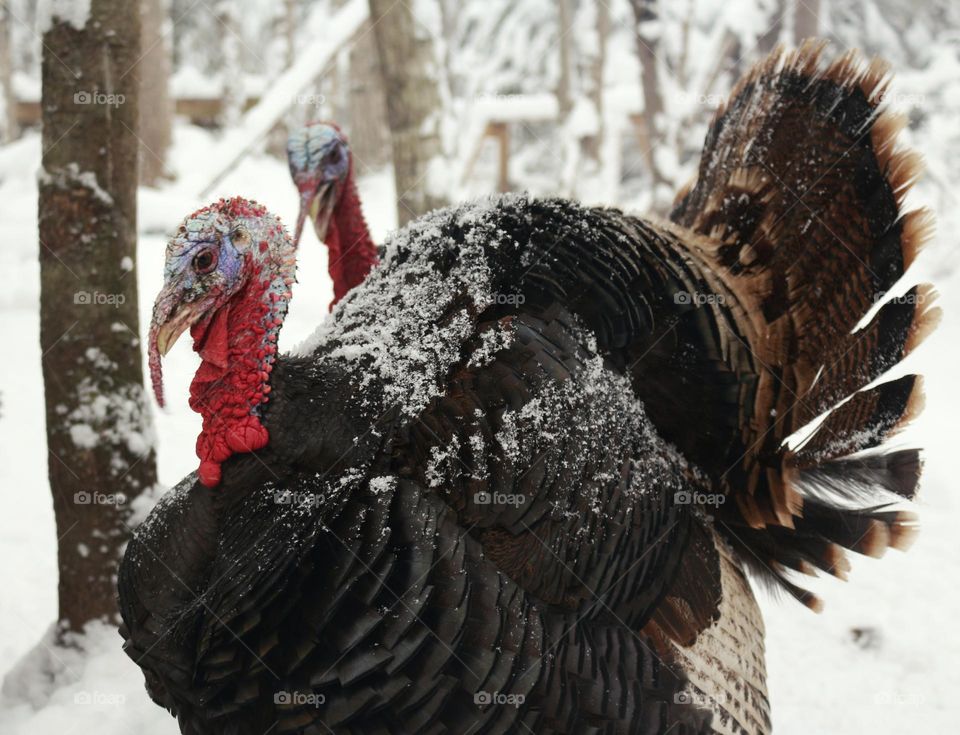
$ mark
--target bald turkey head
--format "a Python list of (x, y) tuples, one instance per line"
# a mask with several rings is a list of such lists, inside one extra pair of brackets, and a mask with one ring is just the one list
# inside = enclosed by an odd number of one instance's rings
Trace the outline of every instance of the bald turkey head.
[(336, 232), (330, 232), (332, 215), (340, 200), (347, 178), (352, 176), (350, 153), (346, 139), (335, 124), (320, 122), (312, 122), (291, 132), (287, 144), (287, 154), (291, 175), (300, 195), (300, 208), (294, 238), (295, 245), (299, 243), (305, 221), (309, 217), (320, 240), (325, 241), (328, 235), (337, 236)]
[(210, 488), (220, 483), (220, 464), (234, 453), (255, 451), (266, 445), (270, 437), (261, 421), (262, 405), (269, 400), (269, 376), (277, 355), (277, 338), (286, 313), (295, 272), (295, 248), (281, 223), (258, 204), (238, 197), (213, 204), (188, 216), (167, 246), (163, 287), (155, 302), (149, 337), (149, 363), (154, 391), (160, 406), (164, 405), (161, 358), (188, 328), (202, 361), (190, 387), (190, 407), (203, 416), (203, 429), (197, 441), (200, 480)]
[(299, 244), (305, 222), (309, 218), (319, 239), (327, 244), (329, 268), (334, 287), (334, 298), (330, 308), (352, 288), (362, 282), (372, 266), (378, 262), (377, 252), (364, 219), (354, 178), (353, 159), (346, 137), (335, 124), (323, 122), (311, 122), (291, 132), (286, 146), (291, 175), (299, 193), (300, 204), (293, 244)]

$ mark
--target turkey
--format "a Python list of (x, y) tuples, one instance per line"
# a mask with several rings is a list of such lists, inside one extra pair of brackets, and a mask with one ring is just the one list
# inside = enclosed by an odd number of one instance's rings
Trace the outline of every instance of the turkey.
[(329, 268), (334, 287), (334, 297), (330, 308), (352, 288), (360, 283), (379, 259), (364, 218), (354, 178), (353, 158), (345, 135), (333, 123), (311, 122), (292, 131), (287, 141), (287, 154), (290, 172), (301, 198), (293, 245), (298, 246), (306, 218), (310, 218), (319, 240), (327, 242)]
[(910, 265), (932, 225), (928, 213), (900, 211), (917, 162), (893, 143), (900, 121), (879, 110), (887, 69), (848, 54), (827, 65), (817, 44), (790, 53), (777, 51), (741, 80), (709, 129), (698, 174), (663, 222), (560, 200), (507, 195), (434, 212), (391, 236), (379, 263), (298, 351), (277, 357), (276, 344), (293, 277), (294, 244), (264, 207), (239, 199), (222, 201), (189, 216), (168, 246), (165, 284), (153, 312), (152, 353), (160, 356), (188, 327), (202, 361), (191, 390), (191, 405), (204, 415), (200, 469), (163, 497), (127, 547), (118, 581), (126, 653), (143, 669), (149, 694), (190, 734), (395, 733), (769, 733), (762, 623), (744, 568), (816, 610), (821, 603), (797, 579), (818, 570), (845, 577), (848, 550), (874, 556), (910, 544), (916, 521), (895, 502), (914, 496), (921, 470), (918, 451), (880, 446), (920, 409), (918, 376), (874, 383), (932, 330), (937, 314), (927, 285), (875, 307)]

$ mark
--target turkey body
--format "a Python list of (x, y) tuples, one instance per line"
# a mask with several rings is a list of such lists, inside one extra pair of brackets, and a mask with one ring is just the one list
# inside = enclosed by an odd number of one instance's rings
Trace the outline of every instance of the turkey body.
[[(267, 423), (273, 438), (267, 452), (230, 461), (221, 487), (210, 491), (190, 477), (169, 494), (144, 525), (125, 556), (120, 586), (131, 641), (127, 650), (147, 671), (151, 695), (178, 715), (184, 732), (397, 732), (590, 732), (704, 732), (711, 713), (680, 695), (687, 680), (663, 641), (644, 629), (689, 550), (716, 584), (719, 564), (703, 551), (713, 543), (695, 506), (675, 503), (677, 495), (709, 492), (708, 482), (657, 434), (625, 375), (598, 353), (598, 327), (605, 345), (637, 334), (645, 314), (607, 308), (617, 294), (569, 273), (583, 289), (580, 300), (563, 297), (575, 283), (549, 278), (564, 241), (595, 259), (608, 258), (610, 242), (628, 243), (637, 268), (656, 251), (644, 247), (639, 222), (612, 210), (585, 210), (567, 202), (508, 197), (435, 214), (392, 242), (383, 265), (335, 314), (300, 357), (282, 357), (274, 373)], [(704, 594), (718, 604), (718, 585)]]
[[(922, 212), (901, 213), (902, 196), (915, 172), (911, 159), (893, 146), (896, 121), (878, 113), (884, 69), (845, 57), (823, 69), (819, 47), (807, 46), (792, 54), (775, 53), (741, 81), (710, 127), (697, 179), (678, 199), (668, 223), (642, 219), (615, 210), (509, 195), (432, 213), (392, 236), (376, 269), (342, 301), (303, 348), (276, 361), (264, 417), (271, 441), (263, 450), (229, 458), (215, 491), (188, 477), (159, 503), (128, 546), (119, 574), (125, 650), (144, 671), (149, 693), (193, 735), (324, 733), (769, 733), (762, 625), (743, 566), (815, 609), (820, 602), (796, 583), (796, 575), (821, 571), (844, 577), (847, 550), (878, 556), (889, 546), (905, 548), (913, 532), (912, 518), (888, 503), (914, 495), (920, 466), (917, 450), (883, 451), (881, 444), (918, 410), (920, 389), (916, 375), (874, 384), (933, 328), (932, 291), (923, 285), (871, 312), (906, 270), (930, 227)], [(797, 445), (785, 440), (819, 416), (823, 420)]]

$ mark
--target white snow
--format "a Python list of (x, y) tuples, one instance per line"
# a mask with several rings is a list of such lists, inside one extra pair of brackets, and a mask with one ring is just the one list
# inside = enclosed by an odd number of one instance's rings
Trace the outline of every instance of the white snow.
[(398, 479), (394, 476), (378, 476), (369, 481), (368, 486), (371, 492), (375, 494), (380, 494), (392, 490), (396, 485)]
[[(960, 638), (954, 631), (960, 615), (960, 535), (957, 531), (960, 497), (956, 485), (956, 410), (960, 403), (955, 347), (960, 341), (960, 278), (955, 238), (960, 229), (960, 67), (955, 44), (936, 43), (914, 26), (903, 37), (909, 49), (882, 48), (885, 55), (896, 54), (892, 102), (923, 121), (905, 133), (905, 141), (925, 155), (929, 173), (910, 200), (933, 206), (938, 216), (938, 233), (910, 276), (936, 282), (946, 316), (938, 332), (902, 368), (924, 371), (929, 399), (923, 417), (897, 441), (926, 447), (926, 469), (919, 503), (921, 534), (909, 553), (889, 552), (882, 561), (857, 558), (848, 583), (825, 579), (813, 585), (827, 603), (821, 616), (759, 591), (767, 628), (767, 661), (775, 731), (781, 735), (953, 732), (960, 717)], [(56, 534), (49, 492), (38, 313), (39, 279), (36, 208), (41, 138), (31, 131), (0, 149), (0, 269), (7, 276), (0, 292), (0, 340), (8, 349), (0, 370), (0, 498), (8, 512), (0, 513), (0, 658), (6, 675), (0, 707), (0, 732), (7, 734), (176, 735), (176, 722), (146, 697), (141, 673), (123, 653), (115, 628), (94, 623), (72, 649), (54, 646), (49, 624), (56, 616)], [(295, 220), (297, 200), (284, 162), (254, 152), (232, 167), (230, 161), (239, 148), (252, 148), (275, 115), (266, 107), (220, 141), (210, 132), (178, 123), (169, 165), (181, 183), (140, 191), (138, 263), (131, 275), (139, 280), (141, 325), (149, 323), (151, 302), (161, 283), (165, 237), (185, 215), (216, 197), (236, 194), (259, 200), (289, 223)], [(453, 59), (455, 70), (469, 79), (460, 97), (503, 116), (530, 105), (523, 115), (555, 116), (553, 48), (557, 34), (544, 23), (530, 35), (516, 29), (556, 7), (547, 0), (518, 3), (501, 0), (466, 5), (462, 25), (474, 35), (468, 50)], [(619, 118), (639, 110), (638, 69), (628, 32), (609, 38), (603, 123), (612, 133), (606, 140), (604, 177), (577, 188), (581, 199), (609, 203), (617, 191), (622, 205), (646, 204), (650, 195), (624, 184), (642, 164), (621, 164), (632, 132)], [(169, 487), (195, 468), (194, 443), (200, 420), (186, 405), (187, 388), (198, 361), (185, 341), (168, 354), (165, 371), (171, 406), (153, 413), (161, 482)], [(318, 327), (331, 297), (325, 251), (308, 227), (300, 248), (298, 280), (280, 343), (287, 351)], [(701, 21), (691, 44), (693, 78), (685, 88), (666, 79), (667, 115), (676, 120), (717, 99), (698, 96), (715, 49), (731, 18), (718, 0), (709, 0), (697, 12), (716, 20), (714, 29)], [(557, 186), (556, 140), (536, 128), (517, 133), (511, 177), (522, 185), (542, 191)], [(141, 449), (154, 445), (137, 421), (140, 397), (92, 396), (81, 415), (66, 416), (73, 439), (85, 446), (105, 439), (95, 428), (107, 411), (125, 411), (134, 433), (106, 439), (132, 441)], [(396, 211), (390, 171), (362, 171), (360, 192), (376, 243), (394, 226)], [(836, 35), (852, 44), (860, 33), (885, 44), (899, 42), (886, 19), (872, 13), (869, 28), (837, 26)], [(90, 3), (47, 0), (41, 18), (50, 18), (54, 10), (77, 28), (85, 24)], [(40, 99), (37, 79), (15, 73), (13, 83), (20, 99)], [(365, 2), (351, 1), (338, 27), (346, 35), (363, 17)], [(492, 329), (473, 359), (489, 359), (505, 335)], [(389, 328), (383, 325), (376, 354), (390, 368)], [(130, 503), (141, 520), (158, 497), (155, 492)], [(301, 89), (299, 79), (270, 89), (287, 100)], [(196, 194), (219, 168), (228, 172), (202, 200)], [(696, 122), (678, 130), (691, 143), (702, 139), (702, 126)], [(613, 25), (626, 27), (626, 3), (613, 3)], [(328, 57), (326, 47), (313, 47), (304, 68)], [(664, 160), (686, 177), (693, 160)], [(524, 95), (523, 100), (497, 107), (496, 94)], [(179, 84), (199, 91), (204, 80), (184, 74)], [(677, 17), (688, 11), (688, 3), (660, 4)], [(370, 483), (371, 492), (382, 492), (394, 478), (382, 477)], [(365, 352), (359, 341), (343, 346), (345, 355)], [(663, 38), (675, 52), (677, 41), (667, 24)], [(722, 94), (728, 86), (719, 82), (703, 95)], [(418, 404), (430, 391), (414, 385)], [(98, 182), (80, 179), (98, 197)], [(498, 437), (509, 450), (511, 436)]]
[[(5, 360), (0, 370), (0, 442), (6, 449), (0, 468), (0, 498), (12, 511), (0, 515), (0, 572), (5, 584), (0, 603), (0, 656), (5, 691), (0, 699), (0, 734), (34, 735), (96, 732), (100, 735), (176, 735), (176, 721), (147, 698), (141, 673), (122, 651), (116, 629), (95, 624), (77, 652), (52, 646), (47, 629), (56, 616), (56, 535), (48, 485), (44, 409), (39, 342), (39, 278), (36, 209), (41, 137), (27, 131), (20, 140), (0, 148), (0, 232), (8, 246), (0, 249), (0, 267), (7, 276), (5, 289), (0, 289), (0, 339), (16, 349), (16, 359)], [(164, 412), (152, 408), (161, 483), (169, 488), (197, 467), (193, 444), (200, 429), (199, 416), (190, 410), (185, 397), (198, 362), (188, 346), (179, 345), (167, 356), (166, 375), (170, 396), (178, 396)], [(208, 201), (185, 195), (173, 185), (162, 189), (141, 188), (138, 219), (140, 235), (136, 275), (140, 292), (140, 325), (149, 324), (153, 297), (161, 286), (166, 233), (172, 231), (186, 215)], [(313, 331), (326, 313), (333, 292), (327, 273), (326, 250), (308, 227), (300, 248), (298, 282), (279, 343), (285, 351)], [(285, 162), (255, 154), (242, 161), (207, 198), (239, 194), (265, 203), (288, 222), (295, 220), (298, 203)], [(67, 417), (72, 438), (87, 447), (112, 438), (96, 430), (98, 418), (113, 410), (124, 411), (133, 429), (124, 438), (142, 452), (153, 439), (143, 428), (136, 428), (134, 404), (94, 394), (79, 415)], [(359, 178), (360, 194), (374, 239), (379, 242), (396, 223), (392, 172), (384, 169)], [(174, 173), (193, 167), (213, 145), (213, 135), (201, 129), (177, 124), (170, 164)], [(133, 522), (141, 522), (160, 496), (158, 489), (132, 500)], [(95, 349), (86, 359), (101, 360), (105, 354)], [(43, 678), (50, 669), (57, 672), (53, 683)], [(36, 653), (23, 663), (20, 659), (36, 646)], [(125, 325), (116, 323), (115, 331), (129, 331)]]
[[(434, 396), (441, 394), (449, 367), (460, 358), (461, 344), (472, 334), (473, 324), (462, 301), (467, 294), (480, 311), (493, 303), (490, 271), (483, 246), (504, 238), (498, 235), (496, 220), (486, 221), (498, 198), (463, 205), (452, 214), (430, 214), (391, 235), (386, 242), (383, 264), (369, 275), (364, 289), (351, 293), (335, 307), (334, 318), (323, 322), (310, 338), (297, 348), (297, 355), (310, 355), (321, 342), (335, 345), (326, 354), (333, 359), (340, 358), (355, 362), (368, 381), (375, 375), (383, 381), (386, 406), (399, 405), (406, 416), (416, 417)], [(429, 255), (427, 245), (443, 238), (442, 226), (451, 220), (474, 227), (460, 244), (450, 236), (443, 245), (460, 250), (460, 256), (449, 272), (439, 273)], [(435, 326), (442, 318), (443, 327)]]
[(114, 202), (111, 195), (99, 185), (95, 173), (88, 171), (80, 171), (77, 163), (71, 162), (59, 170), (49, 171), (41, 167), (38, 174), (38, 181), (42, 184), (52, 184), (64, 188), (77, 184), (87, 188), (98, 199), (107, 206), (112, 206)]
[[(228, 131), (213, 151), (206, 151), (204, 167), (192, 167), (197, 192), (203, 195), (209, 194), (209, 190), (238, 159), (258, 144), (291, 106), (299, 93), (317, 77), (334, 56), (336, 51), (357, 33), (369, 13), (365, 0), (350, 0), (342, 8), (320, 25), (322, 35), (314, 36), (309, 47), (300, 54), (293, 65), (271, 84), (256, 106), (245, 113), (238, 126)], [(314, 16), (326, 16), (326, 9), (318, 6)]]
[(42, 34), (51, 29), (56, 21), (66, 22), (78, 30), (83, 30), (89, 18), (91, 6), (91, 0), (39, 0), (37, 11), (37, 31)]

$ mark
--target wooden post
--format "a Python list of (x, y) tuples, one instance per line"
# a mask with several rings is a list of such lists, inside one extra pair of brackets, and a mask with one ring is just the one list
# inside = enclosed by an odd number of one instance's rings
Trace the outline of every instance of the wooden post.
[(498, 191), (502, 193), (510, 190), (509, 171), (510, 142), (509, 127), (508, 123), (504, 122), (491, 123), (490, 129), (492, 134), (498, 141), (499, 162), (498, 181)]

